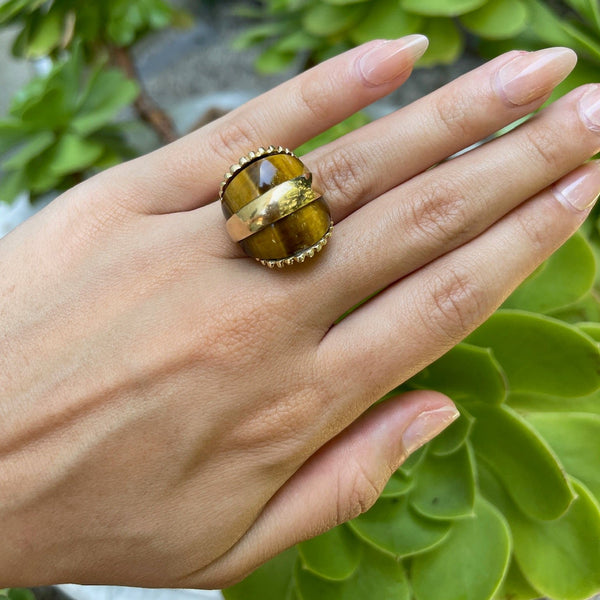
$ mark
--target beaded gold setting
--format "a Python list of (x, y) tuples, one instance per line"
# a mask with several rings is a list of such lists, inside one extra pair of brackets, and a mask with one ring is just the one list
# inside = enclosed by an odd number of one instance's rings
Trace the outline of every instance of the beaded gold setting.
[(248, 153), (229, 169), (221, 183), (219, 195), (226, 220), (226, 229), (231, 239), (240, 244), (245, 253), (254, 258), (264, 266), (281, 268), (296, 263), (301, 263), (317, 254), (327, 243), (332, 234), (333, 226), (329, 209), (320, 192), (314, 188), (311, 174), (299, 158), (288, 148), (270, 145)]

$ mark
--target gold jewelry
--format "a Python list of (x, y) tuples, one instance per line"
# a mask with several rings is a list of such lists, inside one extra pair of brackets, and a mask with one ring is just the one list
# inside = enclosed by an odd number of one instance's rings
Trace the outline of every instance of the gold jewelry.
[(226, 228), (232, 240), (239, 243), (246, 253), (268, 267), (281, 267), (305, 260), (321, 250), (331, 235), (333, 225), (328, 207), (320, 192), (312, 186), (312, 176), (300, 159), (289, 150), (280, 146), (269, 146), (250, 153), (230, 168), (221, 185), (220, 196), (223, 211), (227, 220)]

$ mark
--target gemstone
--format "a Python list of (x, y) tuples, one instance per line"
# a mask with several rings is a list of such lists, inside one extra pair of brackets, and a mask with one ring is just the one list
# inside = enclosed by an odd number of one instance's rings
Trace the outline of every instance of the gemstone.
[[(325, 237), (331, 226), (331, 218), (328, 206), (323, 198), (319, 198), (241, 241), (240, 245), (247, 255), (264, 260), (279, 260), (291, 258), (316, 245)], [(228, 218), (242, 207), (276, 186), (307, 173), (305, 166), (297, 157), (282, 153), (252, 160), (241, 167), (224, 187), (222, 198), (222, 206), (225, 217)]]

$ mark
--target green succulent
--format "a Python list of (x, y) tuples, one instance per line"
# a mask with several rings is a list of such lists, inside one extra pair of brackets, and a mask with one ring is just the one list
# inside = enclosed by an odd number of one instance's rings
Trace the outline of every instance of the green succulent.
[(418, 65), (427, 66), (452, 63), (463, 53), (467, 35), (484, 56), (495, 56), (501, 52), (516, 48), (533, 49), (549, 45), (563, 45), (575, 49), (580, 56), (580, 63), (574, 74), (556, 93), (562, 94), (578, 85), (597, 80), (600, 68), (600, 4), (595, 0), (558, 0), (550, 5), (544, 0), (261, 0), (258, 9), (240, 8), (240, 15), (261, 20), (261, 24), (248, 28), (234, 43), (240, 50), (260, 43), (265, 47), (256, 62), (258, 72), (273, 73), (288, 67), (301, 55), (309, 66), (362, 43), (379, 38), (395, 38), (414, 33), (427, 34), (431, 45)]
[(376, 504), (366, 514), (281, 554), (238, 585), (224, 591), (227, 600), (359, 600), (371, 597), (383, 600), (531, 600), (544, 596), (557, 600), (586, 600), (600, 589), (600, 323), (591, 321), (572, 323), (557, 317), (588, 318), (600, 308), (596, 254), (599, 246), (578, 232), (507, 299), (502, 308), (465, 340), (403, 385), (402, 389), (436, 389), (452, 397), (463, 415), (448, 430), (410, 457), (392, 477)]
[(266, 73), (277, 71), (289, 65), (299, 53), (308, 53), (311, 62), (318, 62), (340, 51), (376, 38), (394, 38), (413, 33), (423, 33), (429, 36), (431, 44), (426, 56), (421, 60), (421, 65), (447, 64), (456, 61), (465, 46), (465, 30), (488, 39), (504, 39), (514, 37), (526, 28), (529, 15), (526, 0), (262, 0), (260, 9), (254, 11), (242, 10), (242, 14), (269, 20), (244, 32), (236, 41), (236, 47), (243, 48), (263, 41), (268, 45), (257, 61), (258, 70)]
[(85, 0), (6, 0), (0, 3), (0, 26), (15, 24), (21, 28), (13, 46), (14, 55), (30, 58), (52, 55), (69, 46), (73, 40), (81, 40), (87, 49), (93, 52), (101, 45), (129, 46), (148, 30), (163, 28), (179, 20), (188, 18), (185, 14), (176, 10), (163, 0), (104, 0), (100, 2), (92, 2)]
[(126, 142), (123, 124), (117, 125), (113, 122), (115, 115), (134, 100), (138, 93), (138, 86), (118, 70), (97, 66), (84, 81), (84, 71), (79, 52), (75, 52), (70, 58), (56, 64), (47, 76), (34, 79), (16, 94), (12, 102), (8, 118), (0, 121), (0, 199), (10, 203), (21, 191), (28, 191), (35, 196), (51, 190), (68, 188), (94, 170), (115, 164), (133, 155), (133, 151)]

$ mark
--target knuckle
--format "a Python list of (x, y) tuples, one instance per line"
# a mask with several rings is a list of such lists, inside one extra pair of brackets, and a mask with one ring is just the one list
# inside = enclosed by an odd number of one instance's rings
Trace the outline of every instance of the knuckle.
[(431, 239), (437, 244), (454, 245), (469, 236), (471, 220), (468, 209), (469, 202), (465, 197), (464, 191), (465, 187), (459, 178), (449, 179), (435, 178), (420, 190), (418, 195), (408, 204), (410, 212), (410, 224), (421, 233), (424, 238)]
[(526, 155), (533, 157), (534, 161), (542, 163), (544, 170), (554, 172), (563, 168), (565, 158), (564, 145), (559, 142), (561, 135), (554, 127), (548, 124), (542, 124), (541, 119), (535, 127), (526, 127), (524, 131), (524, 144)]
[(416, 304), (419, 317), (427, 329), (434, 335), (447, 341), (459, 341), (488, 314), (487, 294), (485, 288), (478, 285), (469, 269), (463, 266), (447, 266), (443, 271), (436, 271), (425, 283), (425, 298)]
[(315, 77), (309, 76), (300, 80), (298, 85), (297, 96), (300, 110), (317, 123), (328, 121), (332, 108), (332, 99), (335, 95), (331, 88), (332, 84), (330, 78)]
[(337, 524), (340, 524), (355, 518), (369, 510), (376, 502), (383, 488), (383, 482), (379, 482), (374, 479), (360, 463), (353, 462), (347, 468), (352, 469), (351, 475), (348, 478), (345, 486), (338, 481)]
[(232, 113), (232, 116), (227, 115), (222, 121), (217, 121), (218, 124), (207, 138), (209, 156), (218, 157), (228, 168), (244, 154), (251, 150), (255, 150), (260, 138), (255, 126), (247, 119)]
[(521, 230), (523, 239), (528, 243), (532, 254), (536, 256), (544, 255), (548, 252), (550, 243), (553, 241), (553, 237), (548, 235), (547, 228), (541, 227), (540, 220), (536, 215), (529, 211), (515, 211), (515, 215), (519, 230)]
[(366, 186), (365, 175), (369, 170), (364, 158), (357, 154), (351, 152), (345, 148), (339, 148), (334, 152), (327, 155), (315, 166), (314, 173), (323, 187), (328, 199), (333, 205), (350, 206), (355, 202), (361, 200), (367, 196), (369, 191)]
[(470, 115), (472, 111), (473, 97), (458, 93), (450, 93), (449, 92), (441, 95), (433, 105), (433, 117), (436, 122), (436, 126), (442, 126), (450, 137), (460, 139), (471, 137), (472, 131), (471, 120)]

